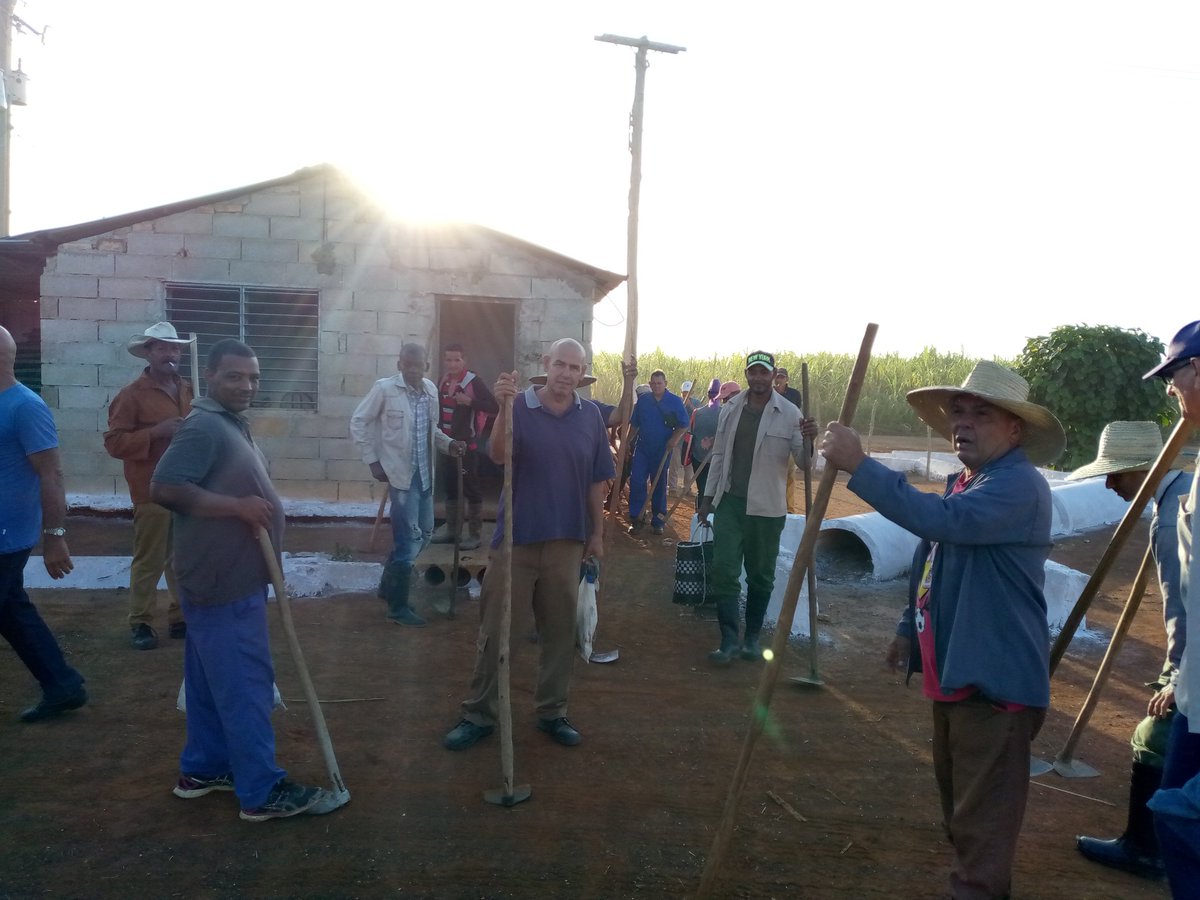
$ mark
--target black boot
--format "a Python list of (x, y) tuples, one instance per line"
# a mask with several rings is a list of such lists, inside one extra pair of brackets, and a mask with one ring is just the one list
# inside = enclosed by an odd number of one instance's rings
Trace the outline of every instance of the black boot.
[(1127, 826), (1123, 835), (1117, 839), (1105, 840), (1084, 836), (1077, 837), (1077, 848), (1089, 860), (1142, 877), (1151, 878), (1162, 878), (1165, 873), (1159, 853), (1152, 812), (1145, 805), (1161, 785), (1162, 769), (1141, 763), (1133, 762), (1131, 773)]
[(414, 627), (425, 626), (425, 620), (418, 616), (409, 606), (410, 578), (412, 565), (402, 563), (390, 563), (385, 571), (385, 580), (391, 575), (386, 598), (388, 605), (388, 618), (398, 624)]
[(750, 661), (762, 659), (762, 650), (759, 644), (759, 637), (770, 595), (756, 595), (748, 592), (746, 614), (746, 628), (740, 653), (741, 659)]
[(717, 602), (718, 619), (721, 636), (720, 647), (708, 654), (708, 659), (715, 665), (723, 667), (729, 665), (737, 653), (738, 649), (738, 611), (737, 598), (729, 599), (722, 599)]

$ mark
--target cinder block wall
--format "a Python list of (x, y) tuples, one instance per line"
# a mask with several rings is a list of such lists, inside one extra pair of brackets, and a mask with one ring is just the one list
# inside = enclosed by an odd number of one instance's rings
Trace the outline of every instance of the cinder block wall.
[[(319, 289), (320, 321), (318, 411), (252, 410), (256, 438), (270, 461), (272, 479), (286, 498), (353, 502), (376, 501), (383, 486), (371, 479), (347, 433), (350, 414), (376, 379), (394, 374), (399, 345), (410, 339), (434, 345), (438, 296), (509, 298), (518, 304), (517, 366), (526, 376), (539, 373), (541, 355), (557, 337), (584, 335), (588, 347), (596, 285), (588, 276), (479, 231), (454, 227), (431, 229), (400, 225), (385, 218), (348, 183), (325, 176), (316, 176), (221, 203), (203, 206), (60, 246), (42, 276), (43, 396), (55, 413), (69, 493), (126, 494), (120, 463), (104, 453), (102, 438), (112, 397), (139, 374), (144, 363), (124, 350), (129, 337), (165, 317), (165, 282)], [(327, 244), (337, 262), (331, 274), (319, 274), (313, 253)]]

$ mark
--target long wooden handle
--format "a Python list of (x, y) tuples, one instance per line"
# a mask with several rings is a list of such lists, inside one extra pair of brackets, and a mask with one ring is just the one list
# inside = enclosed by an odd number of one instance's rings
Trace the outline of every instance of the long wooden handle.
[(463, 524), (464, 500), (463, 493), (464, 489), (463, 484), (464, 478), (463, 457), (455, 458), (457, 485), (456, 512), (457, 528), (454, 533), (454, 542), (452, 575), (450, 579), (448, 617), (454, 619), (454, 603), (458, 589), (458, 578), (460, 559), (461, 531)]
[(377, 513), (372, 530), (368, 547), (368, 552), (374, 552), (378, 533), (383, 519), (386, 505), (390, 492), (389, 485), (385, 484), (380, 500)]
[[(711, 453), (700, 464), (692, 475), (692, 483), (695, 484), (701, 474), (707, 466), (711, 458)], [(683, 499), (687, 496), (687, 490), (677, 499), (668, 512), (666, 519), (670, 520)]]
[(1052, 647), (1049, 659), (1049, 673), (1053, 676), (1065, 652), (1115, 560), (1162, 478), (1171, 467), (1193, 429), (1185, 419), (1180, 419), (1163, 449), (1154, 463), (1114, 533), (1096, 568), (1069, 615)]
[[(818, 629), (818, 607), (815, 566), (808, 564), (807, 571), (809, 629), (810, 657), (810, 674), (815, 681), (819, 678), (818, 669), (819, 636)], [(804, 442), (805, 461), (803, 474), (805, 495), (805, 511), (806, 519), (811, 514), (812, 502), (811, 494), (812, 486), (812, 477), (811, 473), (813, 460), (812, 441), (806, 438)], [(803, 362), (801, 366), (803, 415), (807, 416), (809, 412), (809, 375), (807, 363)]]
[[(779, 673), (805, 572), (811, 564), (817, 538), (838, 474), (837, 467), (828, 464), (825, 469), (790, 573), (772, 643), (771, 658), (767, 660), (751, 710), (751, 721), (728, 793), (722, 819), (705, 866), (699, 891), (699, 897), (710, 898), (716, 878), (727, 852), (736, 818), (737, 808), (742, 793), (757, 740), (765, 725), (772, 695)], [(839, 420), (843, 424), (849, 426), (852, 422), (870, 359), (873, 342), (878, 326), (873, 323), (867, 326), (858, 357), (851, 375)]]
[(1154, 562), (1152, 551), (1149, 547), (1145, 554), (1121, 615), (1101, 664), (1097, 671), (1092, 685), (1068, 737), (1055, 761), (1060, 763), (1072, 760), (1076, 745), (1093, 712), (1103, 688), (1107, 681), (1118, 653), (1138, 611)]
[(501, 759), (504, 796), (512, 797), (514, 789), (514, 757), (512, 737), (512, 716), (510, 690), (510, 637), (512, 618), (512, 557), (514, 516), (512, 482), (513, 450), (513, 399), (507, 396), (504, 401), (505, 429), (504, 470), (501, 502), (503, 507), (504, 523), (501, 551), (501, 562), (503, 577), (501, 588), (502, 613), (498, 649), (498, 706), (501, 737)]
[(272, 581), (284, 631), (305, 698), (310, 710), (319, 745), (331, 779), (334, 793), (342, 803), (349, 799), (349, 792), (342, 778), (320, 703), (300, 646), (295, 630), (285, 583), (271, 540), (265, 529), (258, 527), (257, 538)]

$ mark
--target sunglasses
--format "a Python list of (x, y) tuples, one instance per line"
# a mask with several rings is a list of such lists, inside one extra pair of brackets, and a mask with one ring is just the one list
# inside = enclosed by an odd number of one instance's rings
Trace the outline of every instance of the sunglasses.
[(1190, 364), (1195, 357), (1192, 357), (1181, 361), (1162, 373), (1162, 378), (1168, 386), (1173, 386), (1176, 375), (1185, 368), (1190, 366)]

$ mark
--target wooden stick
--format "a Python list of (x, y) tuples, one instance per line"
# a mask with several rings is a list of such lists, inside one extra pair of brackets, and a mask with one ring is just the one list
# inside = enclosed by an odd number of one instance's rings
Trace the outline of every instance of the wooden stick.
[(194, 332), (190, 332), (190, 355), (192, 379), (192, 395), (194, 399), (200, 396), (200, 376), (198, 346), (198, 335)]
[(786, 811), (794, 818), (803, 823), (810, 821), (796, 810), (774, 791), (768, 791), (767, 796)]
[(461, 532), (463, 527), (464, 503), (464, 457), (458, 457), (454, 459), (457, 470), (456, 527), (454, 534), (454, 543), (452, 573), (450, 578), (449, 599), (447, 618), (455, 619), (454, 603), (458, 589), (458, 578), (460, 558)]
[(372, 530), (368, 547), (368, 552), (374, 552), (376, 544), (376, 539), (384, 517), (384, 513), (388, 498), (390, 494), (389, 486), (386, 482), (380, 500), (376, 518)]
[[(817, 599), (815, 565), (808, 564), (807, 571), (810, 652), (810, 681), (815, 683), (820, 682), (818, 663), (819, 644), (818, 621), (818, 603)], [(805, 438), (805, 455), (804, 478), (806, 523), (812, 507), (812, 463), (813, 457), (811, 440)], [(803, 395), (802, 400), (807, 415), (809, 396), (809, 376), (807, 363), (803, 362), (801, 369)]]
[[(692, 483), (695, 483), (701, 473), (706, 468), (711, 457), (711, 454), (703, 460), (700, 465), (693, 474)], [(686, 489), (684, 495), (677, 498), (674, 504), (667, 513), (666, 519), (670, 520), (683, 499), (688, 495)]]
[[(836, 466), (826, 465), (790, 574), (772, 643), (771, 656), (767, 661), (751, 709), (751, 721), (726, 800), (723, 816), (706, 863), (698, 893), (701, 898), (711, 897), (715, 881), (728, 850), (740, 800), (757, 740), (765, 725), (771, 699), (786, 648), (802, 582), (811, 563), (816, 541), (838, 474)], [(839, 420), (843, 424), (849, 426), (852, 422), (870, 358), (872, 345), (878, 326), (873, 323), (867, 326), (859, 354), (848, 385)]]
[(498, 650), (498, 699), (503, 787), (504, 797), (514, 796), (514, 755), (512, 737), (512, 717), (510, 687), (510, 635), (512, 624), (512, 562), (514, 515), (512, 482), (513, 450), (513, 397), (506, 397), (504, 402), (505, 422), (504, 474), (501, 500), (504, 512), (504, 525), (500, 559), (502, 570), (501, 596), (502, 612)]
[(1059, 764), (1071, 763), (1077, 743), (1093, 712), (1103, 688), (1107, 681), (1119, 651), (1136, 615), (1154, 564), (1152, 550), (1148, 547), (1121, 615), (1101, 664), (1096, 673), (1092, 685), (1067, 739), (1054, 761)]
[(1046, 789), (1056, 791), (1076, 797), (1116, 808), (1117, 804), (1101, 799), (1050, 785), (1045, 783), (1031, 780), (1030, 784)]
[(1125, 542), (1164, 475), (1170, 468), (1191, 433), (1192, 427), (1182, 418), (1174, 429), (1167, 442), (1142, 484), (1118, 526), (1096, 568), (1064, 624), (1051, 650), (1049, 661), (1049, 675), (1053, 676), (1060, 661)]
[(350, 794), (343, 781), (317, 694), (304, 658), (295, 630), (284, 578), (271, 540), (265, 528), (257, 527), (257, 537), (274, 589), (284, 631), (300, 682), (311, 713), (320, 748), (332, 782), (334, 798), (339, 806), (349, 801)]

